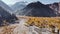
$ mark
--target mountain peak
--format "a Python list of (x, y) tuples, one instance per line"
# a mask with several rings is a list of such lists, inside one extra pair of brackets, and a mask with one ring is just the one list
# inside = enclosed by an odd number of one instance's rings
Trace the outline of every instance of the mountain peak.
[(34, 8), (38, 8), (42, 6), (43, 6), (45, 5), (40, 2), (38, 0), (37, 2), (33, 2), (27, 5), (27, 7)]
[(55, 17), (56, 15), (52, 9), (50, 8), (48, 7), (50, 6), (45, 5), (38, 1), (37, 2), (33, 2), (29, 4), (23, 9), (22, 8), (22, 13), (18, 13), (21, 15), (29, 16), (40, 17)]

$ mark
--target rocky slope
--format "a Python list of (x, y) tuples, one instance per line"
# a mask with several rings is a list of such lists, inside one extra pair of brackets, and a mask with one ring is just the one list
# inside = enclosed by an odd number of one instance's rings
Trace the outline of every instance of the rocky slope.
[(52, 4), (47, 4), (47, 6), (48, 6), (53, 10), (54, 10), (58, 17), (59, 15), (60, 17), (60, 2), (56, 2)]
[(40, 17), (55, 17), (56, 15), (54, 11), (54, 9), (53, 11), (50, 7), (49, 9), (49, 6), (43, 4), (38, 1), (37, 2), (33, 2), (29, 4), (17, 14), (22, 15), (29, 16), (33, 16), (37, 17), (35, 16)]
[(14, 21), (18, 18), (13, 14), (11, 14), (0, 6), (0, 26), (4, 25), (8, 23), (14, 23)]

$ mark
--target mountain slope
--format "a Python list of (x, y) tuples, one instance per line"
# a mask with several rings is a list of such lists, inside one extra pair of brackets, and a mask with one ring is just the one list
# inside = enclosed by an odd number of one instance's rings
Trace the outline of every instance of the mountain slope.
[(0, 0), (0, 6), (6, 10), (10, 12), (14, 11), (11, 9), (13, 8), (11, 8), (6, 4), (2, 1)]
[(56, 2), (52, 4), (47, 4), (47, 6), (48, 6), (53, 10), (54, 10), (57, 15), (60, 16), (60, 2)]
[(7, 24), (10, 23), (8, 24), (15, 22), (16, 19), (17, 21), (17, 17), (16, 16), (11, 14), (0, 6), (0, 26), (5, 25), (3, 24)]
[(22, 2), (18, 2), (11, 6), (13, 7), (10, 7), (14, 9), (14, 10), (18, 10), (23, 9), (26, 5), (27, 2), (21, 1)]
[(55, 17), (57, 15), (53, 12), (55, 11), (50, 8), (49, 7), (49, 6), (43, 4), (38, 1), (39, 2), (34, 2), (29, 4), (23, 9), (22, 9), (20, 13), (19, 11), (19, 15), (31, 16), (40, 17)]

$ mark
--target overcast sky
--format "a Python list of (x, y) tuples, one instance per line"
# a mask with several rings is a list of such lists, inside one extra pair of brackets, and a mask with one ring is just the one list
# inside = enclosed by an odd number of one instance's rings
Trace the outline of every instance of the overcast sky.
[(60, 2), (60, 0), (1, 0), (4, 2), (9, 5), (11, 4), (15, 4), (16, 2), (25, 1), (30, 2), (35, 1), (39, 1), (45, 4), (53, 3), (56, 2)]

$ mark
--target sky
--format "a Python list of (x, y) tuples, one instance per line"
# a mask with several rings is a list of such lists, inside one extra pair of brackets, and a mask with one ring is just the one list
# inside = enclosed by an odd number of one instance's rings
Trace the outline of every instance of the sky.
[(12, 5), (16, 3), (16, 2), (25, 1), (29, 2), (38, 1), (42, 2), (44, 4), (48, 4), (56, 2), (60, 2), (60, 0), (1, 0), (4, 2), (8, 5)]

